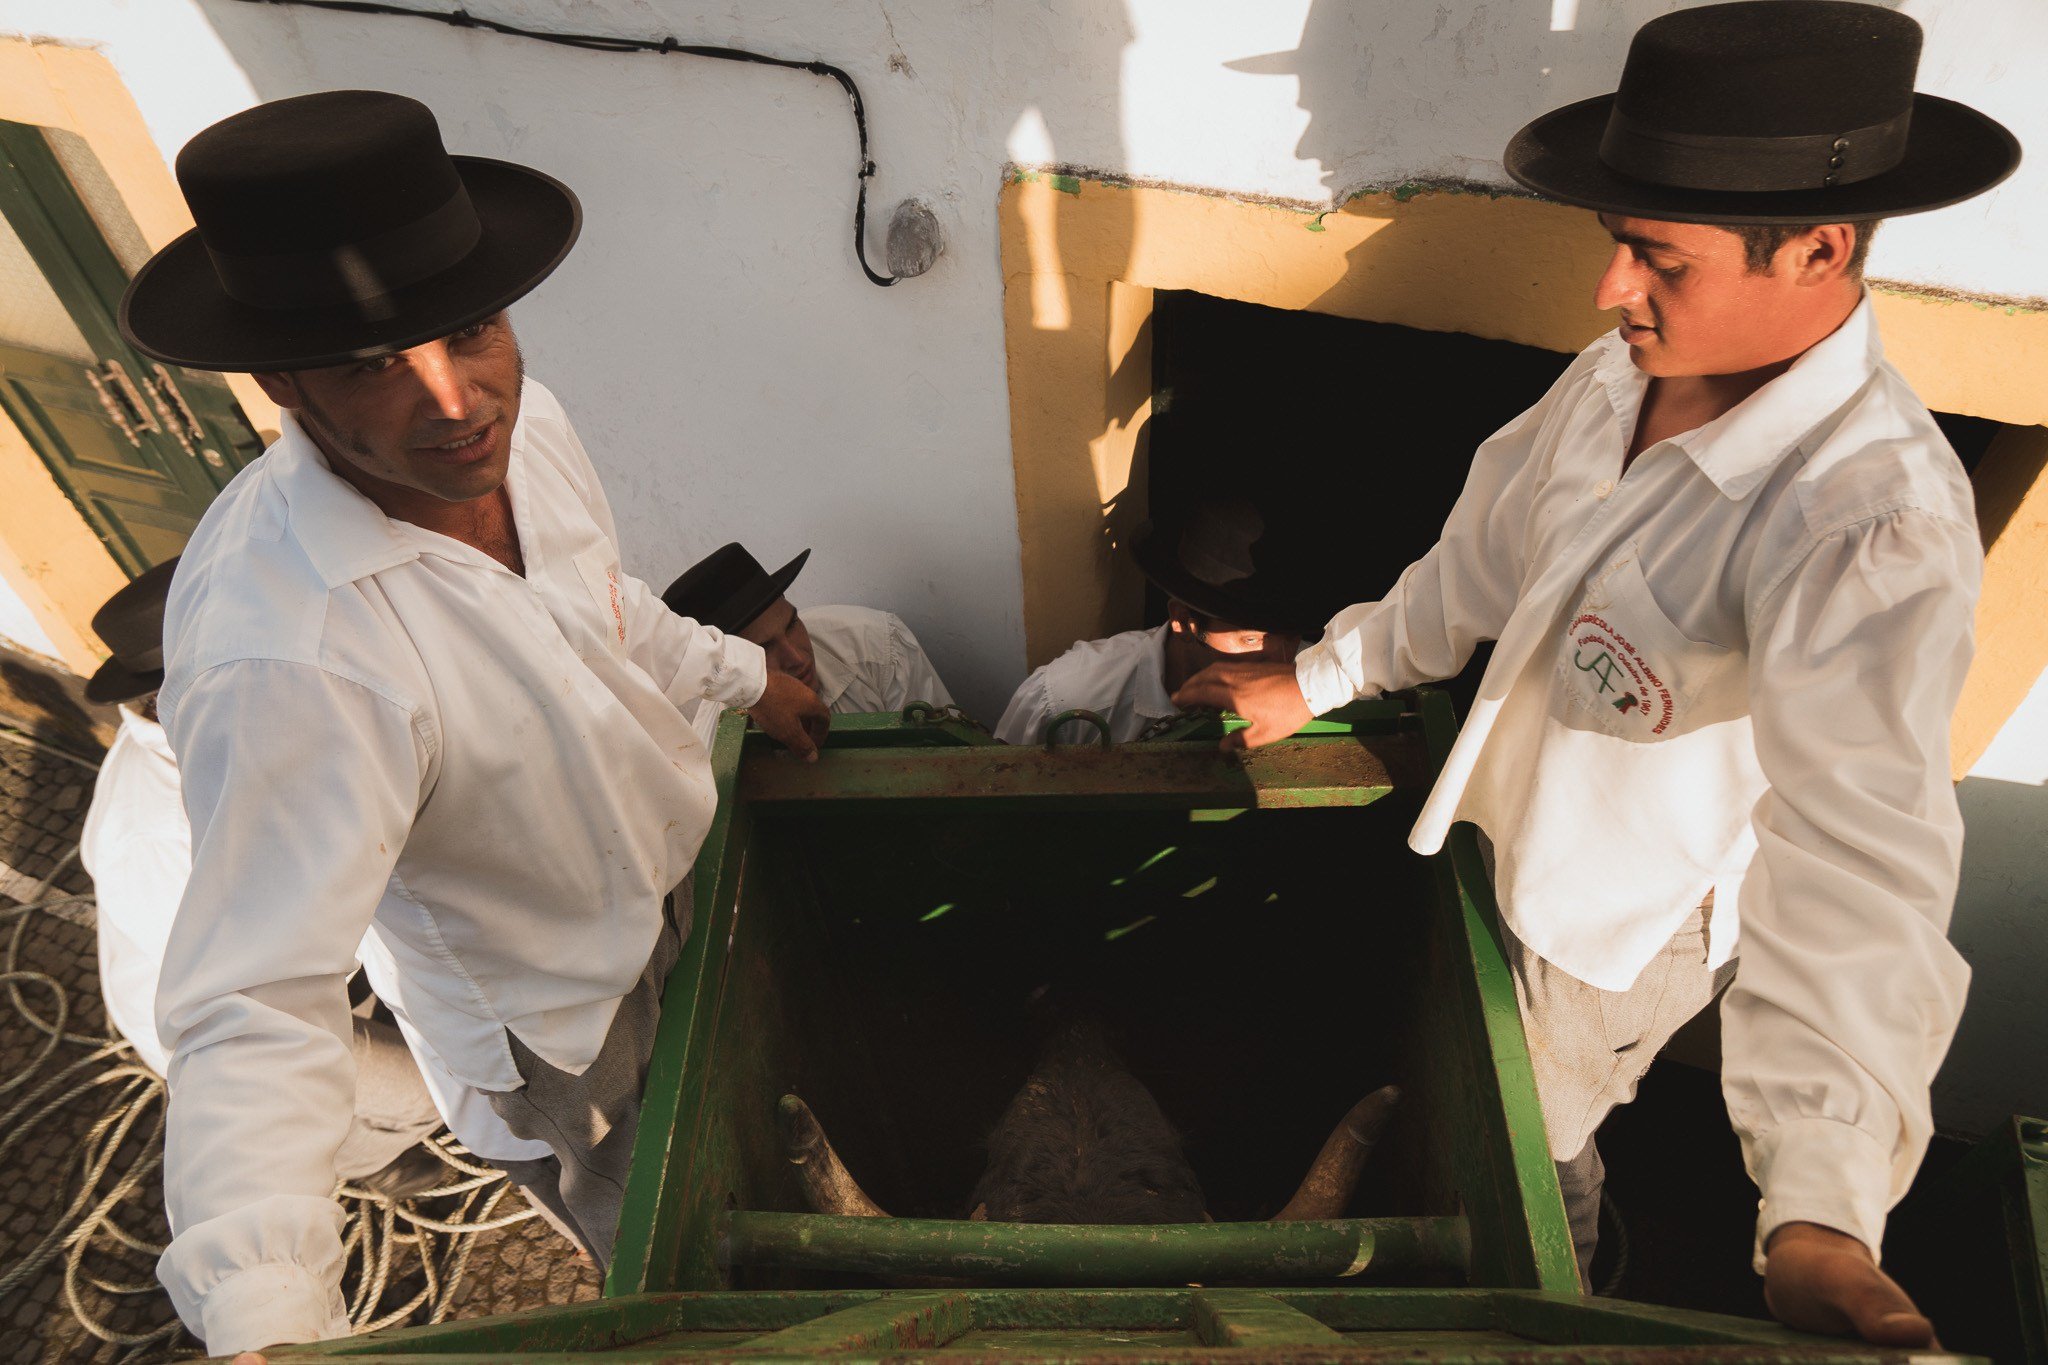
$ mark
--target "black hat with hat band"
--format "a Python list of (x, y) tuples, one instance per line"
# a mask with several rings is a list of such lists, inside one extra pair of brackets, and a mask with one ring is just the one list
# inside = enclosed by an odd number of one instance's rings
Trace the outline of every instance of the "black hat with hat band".
[(1921, 27), (1904, 13), (1850, 0), (1741, 0), (1676, 11), (1647, 22), (1634, 36), (1617, 91), (1556, 109), (1521, 128), (1505, 150), (1504, 165), (1516, 181), (1552, 200), (1625, 216), (1716, 224), (1800, 224), (1865, 221), (1938, 208), (1978, 195), (2009, 176), (2021, 158), (2018, 142), (2005, 127), (1966, 105), (1913, 91), (1921, 43)]
[(570, 189), (542, 172), (509, 162), (447, 154), (432, 112), (417, 100), (386, 92), (343, 89), (261, 104), (205, 129), (179, 152), (176, 173), (197, 226), (153, 256), (131, 282), (121, 303), (121, 330), (140, 350), (160, 360), (204, 370), (288, 370), (337, 364), (419, 345), (491, 316), (539, 284), (564, 258), (580, 232), (581, 208)]

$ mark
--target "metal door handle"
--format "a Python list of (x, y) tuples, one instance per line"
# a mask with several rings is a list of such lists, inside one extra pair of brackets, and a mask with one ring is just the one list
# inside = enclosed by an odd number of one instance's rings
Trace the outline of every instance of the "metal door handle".
[(109, 420), (136, 449), (142, 445), (140, 437), (97, 370), (88, 368), (86, 375), (96, 394)]
[(102, 362), (99, 368), (99, 378), (105, 380), (105, 386), (95, 381), (105, 398), (107, 384), (128, 409), (135, 428), (143, 433), (154, 434), (161, 432), (161, 425), (145, 401), (142, 394), (119, 361), (110, 359)]
[(204, 441), (206, 432), (185, 399), (168, 370), (160, 362), (152, 366), (154, 378), (144, 381), (155, 395), (166, 416), (176, 423), (182, 423), (184, 432), (192, 441)]

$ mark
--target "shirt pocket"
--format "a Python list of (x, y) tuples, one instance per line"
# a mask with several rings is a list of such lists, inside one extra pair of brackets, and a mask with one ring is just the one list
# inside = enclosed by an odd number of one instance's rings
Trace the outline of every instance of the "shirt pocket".
[(572, 558), (578, 575), (596, 606), (595, 629), (615, 655), (623, 657), (627, 654), (628, 627), (625, 598), (618, 563), (607, 546), (598, 545), (579, 552)]
[(1657, 742), (1687, 729), (1693, 702), (1732, 654), (1727, 647), (1690, 638), (1664, 614), (1645, 579), (1634, 544), (1587, 583), (1580, 602), (1567, 619), (1556, 668), (1566, 721), (1577, 729), (1594, 729), (1636, 742)]

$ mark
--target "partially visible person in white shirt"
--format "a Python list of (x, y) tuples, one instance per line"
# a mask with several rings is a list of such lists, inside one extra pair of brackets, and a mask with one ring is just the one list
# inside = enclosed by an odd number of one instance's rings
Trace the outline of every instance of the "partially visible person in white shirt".
[(772, 575), (739, 543), (726, 544), (686, 570), (664, 591), (663, 600), (674, 613), (762, 646), (770, 669), (785, 674), (811, 689), (834, 714), (895, 712), (917, 701), (947, 708), (953, 699), (914, 635), (901, 619), (889, 612), (853, 605), (813, 606), (799, 611), (785, 594), (808, 560), (808, 548)]
[(1231, 499), (1200, 502), (1170, 530), (1143, 523), (1132, 536), (1132, 557), (1139, 568), (1168, 598), (1164, 624), (1077, 644), (1027, 677), (1014, 694), (994, 731), (997, 738), (1009, 744), (1096, 743), (1102, 731), (1081, 716), (1067, 719), (1049, 736), (1051, 722), (1070, 712), (1090, 712), (1106, 723), (1110, 743), (1129, 743), (1178, 713), (1172, 694), (1201, 670), (1221, 660), (1276, 662), (1291, 660), (1317, 628), (1294, 586), (1261, 553), (1266, 527), (1261, 514), (1246, 501)]
[[(156, 712), (156, 694), (163, 681), (162, 621), (168, 592), (179, 561), (176, 557), (145, 572), (110, 598), (92, 621), (112, 655), (85, 684), (88, 700), (117, 705), (122, 723), (101, 765), (83, 827), (79, 859), (94, 880), (101, 987), (110, 1020), (143, 1064), (160, 1076), (168, 1075), (170, 1058), (156, 1027), (155, 1008), (165, 948), (192, 867), (191, 829), (183, 806), (178, 766)], [(428, 1079), (437, 1063), (428, 1053), (416, 1058), (398, 1026), (365, 1016), (359, 1005), (351, 1021), (357, 1082), (353, 1119), (335, 1158), (336, 1176), (395, 1200), (445, 1183), (451, 1169), (419, 1143), (446, 1121), (472, 1153), (490, 1159), (545, 1157), (545, 1146), (520, 1143), (486, 1107), (462, 1106), (445, 1115), (438, 1106), (443, 1096)]]
[(1480, 447), (1439, 543), (1377, 601), (1347, 608), (1293, 665), (1223, 665), (1190, 682), (1178, 700), (1236, 709), (1250, 724), (1226, 745), (1266, 744), (1338, 704), (1458, 673), (1481, 640), (1498, 641), (1477, 696), (1409, 842), (1435, 853), (1453, 821), (1473, 821), (1491, 840), (1508, 955), (1582, 1268), (1591, 1254), (1602, 1175), (1593, 1133), (1679, 1026), (1723, 985), (1723, 1091), (1761, 1200), (1755, 1254), (1771, 1310), (1787, 1324), (1909, 1349), (1933, 1344), (1933, 1327), (1877, 1263), (1887, 1215), (1913, 1179), (1931, 1135), (1929, 1086), (1960, 1017), (1969, 971), (1947, 940), (1963, 832), (1950, 776), (1949, 723), (1969, 665), (1982, 558), (1970, 483), (1929, 412), (1884, 357), (1861, 269), (1875, 218), (1951, 204), (2002, 180), (2019, 158), (2010, 133), (1968, 107), (1912, 94), (1921, 33), (1913, 19), (1876, 5), (1750, 3), (1690, 8), (1651, 21), (1635, 35), (1619, 93), (1558, 109), (1522, 129), (1505, 154), (1509, 173), (1548, 197), (1595, 210), (1616, 246), (1594, 296), (1621, 324), (1580, 353), (1543, 400)]
[(120, 317), (130, 343), (169, 365), (248, 372), (281, 410), (281, 437), (211, 505), (187, 546), (167, 604), (161, 713), (178, 759), (193, 836), (193, 869), (165, 951), (156, 1022), (172, 1059), (164, 1181), (173, 1237), (157, 1269), (182, 1318), (216, 1355), (346, 1334), (340, 1212), (329, 1196), (355, 1088), (345, 981), (372, 929), (396, 966), (384, 1002), (518, 1137), (547, 1144), (549, 1157), (504, 1164), (532, 1201), (551, 1209), (603, 1266), (616, 1233), (661, 989), (690, 929), (690, 870), (713, 817), (716, 788), (692, 714), (708, 704), (746, 710), (772, 736), (812, 760), (830, 718), (807, 688), (768, 672), (757, 646), (678, 619), (620, 565), (612, 518), (595, 470), (553, 394), (527, 379), (506, 308), (545, 278), (573, 245), (581, 220), (576, 196), (548, 175), (503, 161), (448, 156), (430, 110), (408, 97), (355, 89), (264, 103), (201, 132), (178, 154), (177, 176), (199, 227), (155, 255), (130, 283)]

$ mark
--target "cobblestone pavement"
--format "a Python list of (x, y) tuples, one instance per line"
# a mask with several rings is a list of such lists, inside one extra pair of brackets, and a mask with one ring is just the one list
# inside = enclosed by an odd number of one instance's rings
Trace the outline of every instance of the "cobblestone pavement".
[[(0, 650), (0, 955), (0, 972), (39, 973), (7, 980), (11, 998), (0, 998), (0, 1150), (0, 1285), (42, 1241), (74, 1195), (95, 1123), (117, 1106), (121, 1084), (95, 1086), (27, 1124), (3, 1116), (19, 1104), (24, 1119), (51, 1105), (49, 1099), (20, 1103), (42, 1080), (95, 1050), (83, 1040), (56, 1047), (27, 1015), (52, 1023), (62, 991), (65, 1033), (81, 1039), (107, 1035), (92, 928), (48, 913), (11, 914), (76, 846), (90, 794), (98, 748), (112, 737), (113, 712), (83, 703), (76, 679)], [(59, 1253), (23, 1282), (0, 1290), (0, 1359), (24, 1362), (158, 1360), (194, 1353), (189, 1338), (136, 1350), (97, 1338), (81, 1324), (67, 1297), (119, 1335), (144, 1336), (173, 1320), (169, 1303), (154, 1279), (154, 1256), (102, 1236), (67, 1281), (67, 1256)], [(469, 1317), (596, 1298), (598, 1275), (546, 1223), (534, 1219), (473, 1236), (469, 1259), (450, 1316)], [(118, 1208), (114, 1226), (145, 1246), (166, 1240), (159, 1171), (150, 1171)], [(154, 1106), (146, 1106), (110, 1162), (103, 1190), (159, 1152)], [(61, 870), (46, 898), (91, 892), (90, 882), (74, 861)], [(403, 1251), (392, 1265), (398, 1304), (411, 1296)], [(51, 1055), (25, 1083), (15, 1081), (47, 1051)], [(521, 1207), (516, 1192), (499, 1205), (499, 1214)]]

